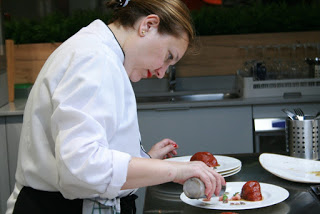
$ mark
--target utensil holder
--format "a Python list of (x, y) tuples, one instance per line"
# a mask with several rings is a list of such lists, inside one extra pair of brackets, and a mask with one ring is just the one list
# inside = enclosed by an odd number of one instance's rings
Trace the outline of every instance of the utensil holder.
[(303, 121), (287, 119), (286, 122), (286, 138), (287, 152), (289, 152), (290, 156), (307, 159), (315, 160), (319, 160), (319, 128), (320, 120), (309, 119), (301, 120)]

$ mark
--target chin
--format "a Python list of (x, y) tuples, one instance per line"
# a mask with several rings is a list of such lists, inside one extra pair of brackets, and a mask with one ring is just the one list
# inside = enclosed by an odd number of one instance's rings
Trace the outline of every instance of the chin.
[(137, 82), (141, 80), (141, 77), (137, 78), (138, 77), (132, 77), (130, 78), (131, 82)]

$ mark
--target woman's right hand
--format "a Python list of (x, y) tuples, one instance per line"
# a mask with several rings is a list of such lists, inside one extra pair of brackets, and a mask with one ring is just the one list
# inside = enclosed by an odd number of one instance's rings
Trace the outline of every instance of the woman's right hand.
[(214, 193), (217, 197), (219, 195), (221, 188), (222, 185), (226, 185), (225, 179), (211, 167), (209, 167), (204, 163), (200, 161), (192, 161), (190, 162), (172, 162), (175, 166), (176, 170), (176, 174), (174, 179), (173, 182), (183, 184), (186, 180), (190, 178), (195, 177), (199, 178), (205, 185), (206, 189), (205, 188), (205, 193), (208, 199), (210, 199)]

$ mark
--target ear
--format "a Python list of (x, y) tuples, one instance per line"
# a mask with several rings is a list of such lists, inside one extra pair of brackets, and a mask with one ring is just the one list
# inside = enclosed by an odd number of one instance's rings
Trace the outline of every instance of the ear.
[(139, 31), (139, 35), (143, 37), (144, 35), (145, 37), (146, 33), (150, 31), (151, 30), (158, 30), (159, 22), (160, 24), (160, 18), (156, 15), (154, 13), (143, 18), (141, 22), (140, 21)]

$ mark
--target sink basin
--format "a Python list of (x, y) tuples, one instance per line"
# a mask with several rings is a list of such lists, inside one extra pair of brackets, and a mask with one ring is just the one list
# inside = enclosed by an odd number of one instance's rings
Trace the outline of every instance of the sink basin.
[(204, 94), (195, 94), (175, 95), (171, 94), (158, 96), (138, 96), (136, 97), (137, 103), (161, 102), (190, 102), (211, 101), (215, 101), (229, 99), (239, 98), (239, 94), (225, 93), (208, 93)]

